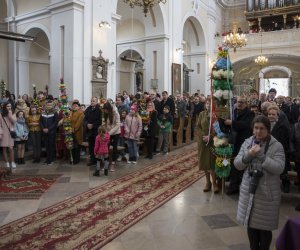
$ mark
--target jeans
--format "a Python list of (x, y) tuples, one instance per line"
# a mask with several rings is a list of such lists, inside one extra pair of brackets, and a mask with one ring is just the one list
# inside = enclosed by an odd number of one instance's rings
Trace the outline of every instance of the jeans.
[[(120, 146), (124, 147), (125, 145), (125, 137), (119, 137), (118, 146)], [(119, 156), (120, 154), (123, 158), (125, 155), (125, 150), (120, 150), (119, 152)]]
[(132, 139), (128, 139), (127, 141), (129, 156), (129, 161), (136, 161), (137, 159), (137, 154), (138, 150), (137, 141)]

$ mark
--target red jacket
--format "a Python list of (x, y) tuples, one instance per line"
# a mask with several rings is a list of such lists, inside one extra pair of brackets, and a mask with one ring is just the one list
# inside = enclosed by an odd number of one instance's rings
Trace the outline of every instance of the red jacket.
[(108, 154), (109, 150), (109, 145), (108, 147), (110, 140), (110, 136), (108, 132), (106, 132), (103, 139), (98, 134), (96, 137), (94, 150), (94, 154), (97, 155), (103, 155)]

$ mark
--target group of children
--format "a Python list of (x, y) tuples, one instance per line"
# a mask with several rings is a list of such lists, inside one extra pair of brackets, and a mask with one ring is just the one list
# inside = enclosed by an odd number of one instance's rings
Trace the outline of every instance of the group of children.
[[(125, 141), (127, 142), (127, 146), (129, 158), (126, 159), (128, 164), (136, 164), (138, 156), (138, 142), (141, 136), (143, 128), (142, 120), (138, 112), (138, 108), (136, 104), (134, 104), (130, 107), (130, 111), (128, 115), (126, 110), (121, 111), (120, 120), (120, 125), (121, 131), (119, 141), (119, 146), (125, 146)], [(108, 176), (109, 156), (109, 152), (110, 136), (104, 126), (100, 126), (98, 129), (98, 134), (96, 137), (95, 142), (94, 153), (97, 160), (96, 169), (93, 175), (96, 176), (100, 176), (100, 171), (101, 161), (103, 164), (104, 174)], [(172, 117), (169, 112), (170, 108), (165, 105), (162, 116), (158, 117), (157, 123), (159, 127), (159, 133), (158, 142), (156, 148), (157, 154), (160, 150), (162, 145), (164, 145), (163, 150), (164, 154), (167, 154), (169, 149), (169, 137), (172, 130)], [(121, 161), (122, 157), (125, 157), (125, 152), (121, 151), (118, 159)]]

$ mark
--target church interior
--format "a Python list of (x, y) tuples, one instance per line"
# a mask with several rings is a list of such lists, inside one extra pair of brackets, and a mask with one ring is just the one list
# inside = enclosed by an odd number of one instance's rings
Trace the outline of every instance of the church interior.
[[(55, 97), (60, 96), (59, 81), (64, 79), (69, 99), (88, 105), (92, 97), (115, 99), (118, 94), (125, 91), (130, 94), (147, 92), (160, 93), (166, 91), (173, 96), (184, 93), (201, 93), (206, 96), (211, 94), (211, 70), (216, 61), (219, 48), (226, 45), (228, 49), (233, 72), (234, 96), (249, 94), (251, 88), (265, 94), (272, 88), (276, 88), (277, 94), (294, 98), (300, 97), (300, 1), (296, 0), (155, 0), (147, 1), (127, 0), (0, 0), (0, 79), (6, 84), (6, 88), (17, 97), (26, 94), (33, 96), (35, 90), (48, 92)], [(56, 248), (30, 248), (35, 249), (47, 249), (160, 250), (194, 250), (198, 249), (217, 250), (239, 250), (250, 249), (246, 229), (238, 223), (236, 217), (239, 195), (216, 194), (212, 192), (203, 193), (204, 178), (199, 178), (141, 219), (133, 222), (124, 230), (105, 241), (101, 247), (72, 248), (69, 242)], [(171, 150), (168, 156), (158, 155), (150, 161), (141, 157), (136, 165), (129, 165), (125, 162), (117, 163), (117, 171), (105, 176), (100, 172), (100, 179), (93, 176), (94, 167), (86, 167), (87, 155), (81, 157), (81, 163), (74, 166), (57, 161), (53, 166), (26, 164), (17, 168), (15, 174), (46, 175), (59, 175), (58, 180), (38, 199), (0, 199), (0, 226), (8, 226), (16, 220), (38, 213), (78, 195), (142, 170), (145, 166), (167, 162), (181, 154), (193, 152), (196, 143), (191, 142)], [(282, 193), (278, 229), (274, 231), (271, 246), (273, 250), (277, 238), (289, 219), (300, 215), (294, 208), (300, 204), (299, 187), (292, 183), (290, 193)], [(11, 236), (17, 241), (19, 235)], [(0, 250), (2, 245), (0, 228)], [(154, 3), (148, 6), (146, 2)]]

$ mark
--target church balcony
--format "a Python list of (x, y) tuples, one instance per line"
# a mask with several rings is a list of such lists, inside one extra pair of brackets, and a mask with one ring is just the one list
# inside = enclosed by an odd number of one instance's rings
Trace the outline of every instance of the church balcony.
[[(262, 54), (272, 56), (272, 54), (282, 54), (286, 56), (291, 55), (296, 56), (300, 56), (300, 28), (296, 29), (290, 29), (274, 31), (266, 32), (262, 32), (262, 37), (260, 33), (252, 33), (246, 34), (247, 41), (247, 45), (245, 47), (237, 49), (235, 54), (231, 48), (230, 50), (230, 57), (233, 62), (244, 58), (256, 56), (261, 54), (261, 47), (262, 49)], [(223, 37), (216, 37), (216, 48), (222, 43)]]

